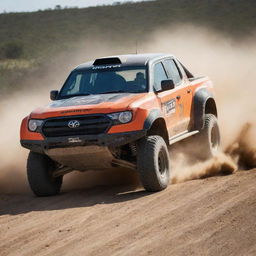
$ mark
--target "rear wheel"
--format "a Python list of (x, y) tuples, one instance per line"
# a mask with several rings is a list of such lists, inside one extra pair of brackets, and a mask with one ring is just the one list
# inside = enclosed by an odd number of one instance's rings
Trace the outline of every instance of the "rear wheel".
[(168, 151), (167, 146), (164, 140), (161, 136), (149, 136), (144, 138), (139, 141), (138, 146), (137, 167), (141, 182), (145, 189), (152, 192), (160, 191), (166, 188), (169, 184), (170, 174), (169, 170), (170, 166), (169, 155)]
[(220, 145), (220, 133), (217, 119), (215, 115), (211, 114), (206, 114), (205, 117), (204, 123), (204, 127), (201, 131), (198, 138), (196, 139), (199, 139), (199, 143), (202, 145), (202, 149), (200, 153), (201, 158), (206, 159), (207, 159), (215, 155), (216, 155)]
[(28, 157), (27, 164), (27, 175), (30, 186), (32, 190), (36, 196), (50, 196), (58, 194), (60, 190), (62, 183), (63, 176), (61, 176), (54, 178), (52, 174), (53, 172), (56, 168), (56, 163), (52, 160), (46, 155), (41, 154), (33, 152), (30, 152)]

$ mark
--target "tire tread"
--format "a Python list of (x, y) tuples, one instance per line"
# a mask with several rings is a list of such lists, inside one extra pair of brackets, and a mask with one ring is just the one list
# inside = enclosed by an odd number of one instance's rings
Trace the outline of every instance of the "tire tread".
[(27, 164), (27, 176), (29, 184), (33, 192), (36, 196), (50, 196), (58, 194), (60, 190), (62, 183), (62, 178), (64, 177), (51, 178), (50, 176), (50, 172), (54, 170), (54, 163), (48, 156), (41, 154), (33, 152), (30, 152), (28, 157)]
[[(152, 135), (154, 136), (150, 136), (143, 138), (140, 142), (139, 146), (138, 159), (138, 169), (141, 181), (145, 189), (152, 192), (160, 191), (166, 188), (168, 184), (169, 180), (169, 177), (167, 178), (168, 182), (163, 182), (159, 179), (157, 174), (155, 170), (156, 170), (157, 166), (155, 166), (154, 158), (152, 156), (154, 155), (155, 149), (156, 147), (160, 147), (164, 146), (168, 155), (168, 150), (165, 142), (162, 137), (157, 135)], [(169, 176), (169, 171), (168, 174)]]

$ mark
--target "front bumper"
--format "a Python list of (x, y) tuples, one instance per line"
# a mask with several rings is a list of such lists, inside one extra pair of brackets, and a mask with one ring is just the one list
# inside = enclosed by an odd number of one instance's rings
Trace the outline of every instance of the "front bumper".
[(32, 151), (40, 153), (47, 153), (50, 149), (61, 148), (83, 147), (95, 145), (95, 146), (110, 147), (116, 147), (124, 145), (130, 143), (139, 139), (146, 135), (146, 130), (139, 130), (141, 131), (126, 132), (122, 133), (106, 134), (95, 135), (69, 136), (61, 137), (47, 138), (43, 140), (21, 140), (20, 142), (22, 146)]
[(38, 153), (46, 154), (51, 158), (64, 166), (67, 166), (75, 170), (85, 171), (90, 170), (101, 170), (111, 168), (114, 157), (108, 147), (116, 147), (124, 145), (137, 140), (141, 138), (147, 134), (145, 130), (131, 132), (110, 134), (76, 136), (62, 137), (48, 138), (44, 140), (21, 140), (21, 145), (26, 148)]

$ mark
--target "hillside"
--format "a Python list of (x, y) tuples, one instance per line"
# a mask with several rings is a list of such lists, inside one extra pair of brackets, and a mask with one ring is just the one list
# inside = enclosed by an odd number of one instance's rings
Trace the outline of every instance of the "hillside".
[[(226, 36), (239, 40), (254, 34), (256, 25), (256, 2), (253, 0), (239, 1), (233, 0), (222, 1), (200, 0), (191, 1), (187, 0), (159, 0), (139, 3), (132, 3), (110, 6), (103, 6), (80, 9), (69, 9), (45, 11), (40, 11), (32, 13), (12, 13), (0, 15), (0, 86), (4, 94), (3, 88), (7, 89), (20, 87), (25, 83), (24, 78), (32, 75), (36, 77), (43, 72), (45, 66), (49, 67), (56, 64), (55, 56), (61, 53), (65, 53), (70, 54), (78, 49), (82, 47), (87, 48), (88, 40), (92, 39), (100, 41), (104, 48), (104, 42), (111, 42), (112, 46), (120, 49), (120, 52), (130, 48), (133, 52), (135, 43), (138, 40), (142, 45), (151, 33), (168, 25), (174, 26), (178, 24), (186, 23), (200, 25), (218, 30)], [(16, 55), (10, 57), (19, 59), (15, 61), (9, 59), (7, 52), (8, 46), (11, 53), (16, 50)]]

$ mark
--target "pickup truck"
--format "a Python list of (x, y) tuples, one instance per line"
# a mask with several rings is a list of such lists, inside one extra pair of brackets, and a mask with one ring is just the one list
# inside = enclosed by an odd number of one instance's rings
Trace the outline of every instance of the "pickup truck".
[(80, 65), (71, 72), (60, 91), (56, 90), (50, 92), (51, 104), (37, 109), (23, 119), (20, 131), (20, 141), (22, 146), (30, 150), (27, 162), (27, 175), (30, 186), (35, 195), (40, 196), (56, 195), (60, 192), (63, 176), (72, 171), (102, 170), (110, 168), (120, 167), (131, 168), (138, 172), (143, 187), (148, 191), (155, 192), (165, 189), (169, 183), (171, 170), (169, 153), (168, 149), (172, 144), (193, 136), (195, 143), (193, 150), (198, 151), (203, 160), (212, 156), (217, 152), (220, 142), (220, 134), (217, 119), (217, 110), (212, 82), (206, 77), (194, 77), (175, 56), (163, 54), (138, 54), (114, 56), (101, 58)]

